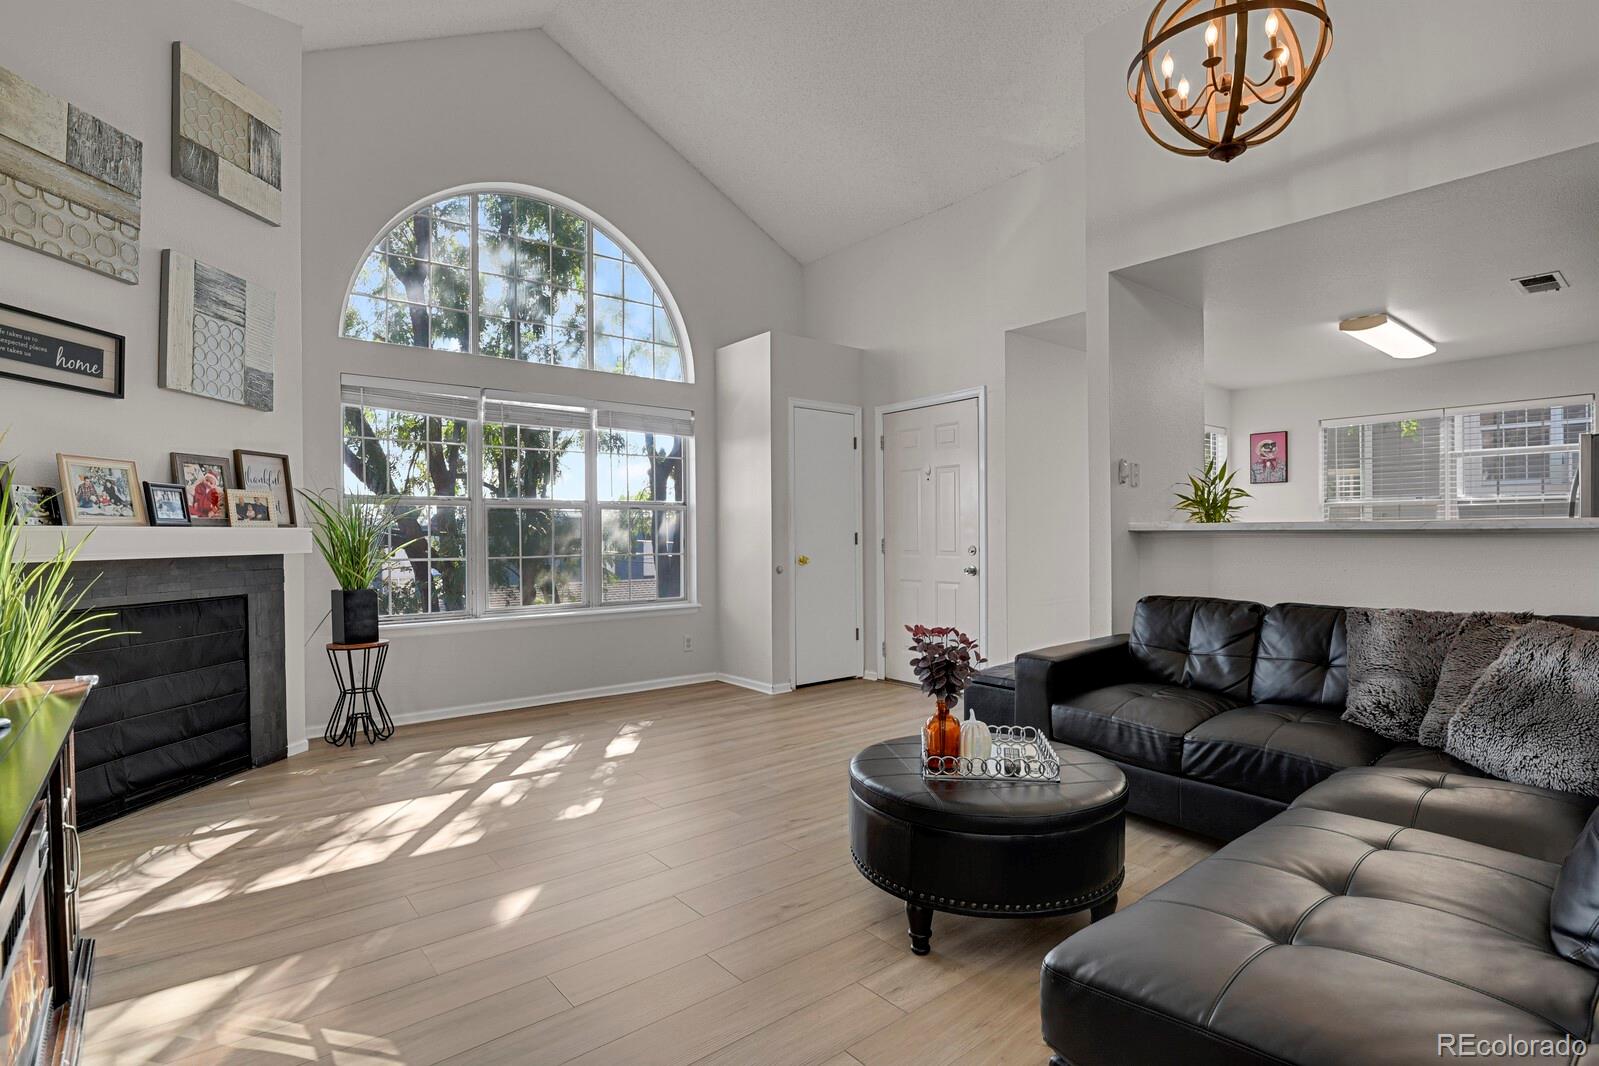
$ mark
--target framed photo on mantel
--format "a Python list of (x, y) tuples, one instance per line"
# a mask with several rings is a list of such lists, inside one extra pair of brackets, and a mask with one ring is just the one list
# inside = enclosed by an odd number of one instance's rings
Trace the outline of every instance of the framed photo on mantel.
[(124, 393), (124, 336), (0, 303), (0, 376), (121, 399)]

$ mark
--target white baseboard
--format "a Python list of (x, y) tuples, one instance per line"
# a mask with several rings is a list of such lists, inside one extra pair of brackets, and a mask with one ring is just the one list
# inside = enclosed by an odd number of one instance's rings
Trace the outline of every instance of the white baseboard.
[(304, 753), (308, 750), (308, 739), (301, 739), (299, 740), (290, 742), (287, 748), (286, 755), (292, 757), (292, 756)]
[(715, 679), (721, 682), (767, 695), (778, 695), (793, 691), (793, 686), (788, 683), (769, 683), (725, 673), (715, 674)]
[[(713, 673), (701, 673), (573, 690), (448, 707), (391, 712), (396, 725), (414, 724), (603, 697), (636, 693), (724, 680), (723, 676)], [(308, 740), (301, 740), (297, 748), (291, 744), (290, 755), (307, 749)], [(319, 723), (312, 727), (312, 736), (320, 736), (326, 723)]]
[(873, 681), (881, 681), (882, 677), (878, 672), (869, 670), (862, 675), (864, 680)]

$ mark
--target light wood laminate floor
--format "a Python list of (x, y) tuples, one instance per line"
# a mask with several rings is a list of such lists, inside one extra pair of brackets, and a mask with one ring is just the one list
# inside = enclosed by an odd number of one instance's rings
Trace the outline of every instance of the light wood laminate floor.
[[(901, 904), (864, 882), (849, 860), (846, 829), (847, 759), (864, 744), (919, 728), (929, 704), (911, 688), (858, 680), (768, 698), (718, 683), (405, 727), (388, 743), (335, 750), (316, 740), (311, 751), (143, 811), (85, 835), (85, 924), (99, 945), (86, 1047), (88, 1063), (387, 1066), (580, 1064), (684, 1066), (880, 1066), (1046, 1062), (1037, 1015), (1038, 964), (1048, 949), (1087, 921), (1085, 915), (1027, 922), (936, 916), (931, 956), (909, 954)], [(1130, 819), (1124, 906), (1207, 854), (1210, 844), (1156, 824)]]

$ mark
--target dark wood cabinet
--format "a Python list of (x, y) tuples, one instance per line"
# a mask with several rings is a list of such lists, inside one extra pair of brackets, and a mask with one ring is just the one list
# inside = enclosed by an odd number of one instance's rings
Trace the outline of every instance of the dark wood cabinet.
[(93, 961), (93, 941), (80, 936), (77, 902), (82, 860), (77, 833), (72, 727), (92, 680), (0, 690), (0, 716), (7, 724), (0, 736), (0, 840), (5, 841), (0, 863), (0, 928), (4, 934), (0, 968), (0, 1066), (71, 1066), (78, 1061)]

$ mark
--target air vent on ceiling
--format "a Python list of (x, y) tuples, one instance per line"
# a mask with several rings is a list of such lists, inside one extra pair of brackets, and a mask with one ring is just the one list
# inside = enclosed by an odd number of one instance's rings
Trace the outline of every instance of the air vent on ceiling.
[(1561, 271), (1550, 271), (1512, 279), (1519, 290), (1527, 294), (1536, 294), (1558, 292), (1570, 287), (1569, 284)]

